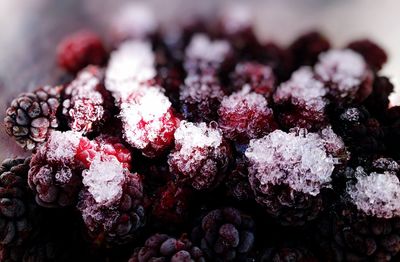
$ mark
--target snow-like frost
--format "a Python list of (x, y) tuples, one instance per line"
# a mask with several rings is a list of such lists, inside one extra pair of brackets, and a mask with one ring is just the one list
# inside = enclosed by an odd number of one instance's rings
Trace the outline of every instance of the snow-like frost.
[(74, 159), (78, 145), (82, 136), (81, 133), (73, 131), (59, 132), (61, 131), (53, 131), (50, 135), (46, 144), (46, 150), (47, 148), (46, 154), (48, 161), (58, 161), (62, 162), (66, 164), (73, 163)]
[(227, 55), (231, 52), (231, 48), (228, 42), (224, 40), (217, 40), (213, 41), (209, 39), (209, 37), (204, 34), (195, 34), (192, 38), (186, 50), (186, 59), (201, 60), (207, 62), (214, 63), (218, 63), (223, 62)]

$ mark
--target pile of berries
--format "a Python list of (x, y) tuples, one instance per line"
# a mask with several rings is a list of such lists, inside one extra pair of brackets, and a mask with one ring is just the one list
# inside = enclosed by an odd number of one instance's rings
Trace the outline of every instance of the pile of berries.
[(333, 49), (328, 39), (317, 31), (302, 35), (287, 47), (260, 41), (252, 29), (251, 15), (240, 9), (228, 8), (209, 21), (192, 20), (164, 26), (144, 6), (132, 6), (123, 10), (110, 27), (111, 43), (105, 43), (97, 33), (84, 30), (67, 37), (58, 46), (56, 60), (72, 81), (65, 84), (40, 87), (13, 100), (6, 112), (5, 125), (7, 133), (32, 154), (28, 159), (5, 159), (0, 168), (0, 261), (196, 261), (302, 261), (400, 261), (400, 106), (390, 105), (389, 98), (394, 86), (379, 71), (388, 59), (385, 51), (370, 40), (358, 40)]

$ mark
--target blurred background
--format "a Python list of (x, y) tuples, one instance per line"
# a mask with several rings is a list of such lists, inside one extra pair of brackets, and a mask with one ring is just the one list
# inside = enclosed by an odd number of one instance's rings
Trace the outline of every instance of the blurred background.
[[(153, 7), (158, 17), (165, 23), (182, 16), (189, 16), (193, 14), (211, 15), (226, 4), (239, 4), (248, 9), (254, 14), (255, 28), (260, 38), (275, 41), (282, 45), (286, 45), (296, 38), (301, 33), (315, 29), (319, 30), (329, 37), (334, 46), (339, 47), (354, 39), (367, 37), (378, 43), (387, 50), (389, 57), (389, 62), (381, 72), (391, 78), (398, 90), (400, 89), (400, 17), (397, 12), (400, 8), (400, 1), (396, 0), (375, 1), (371, 0), (299, 0), (295, 1), (283, 0), (253, 0), (241, 1), (223, 0), (219, 1), (213, 0), (190, 1), (186, 0), (149, 0), (145, 3)], [(22, 91), (31, 89), (40, 84), (53, 84), (61, 74), (55, 65), (55, 51), (57, 43), (63, 36), (81, 28), (92, 28), (105, 35), (110, 19), (116, 16), (123, 5), (131, 1), (119, 0), (0, 0), (0, 119), (3, 119), (5, 109), (14, 96)], [(0, 130), (0, 160), (11, 156), (24, 154), (13, 141), (6, 136), (1, 125)], [(400, 98), (395, 95), (392, 99), (393, 103), (400, 104)]]

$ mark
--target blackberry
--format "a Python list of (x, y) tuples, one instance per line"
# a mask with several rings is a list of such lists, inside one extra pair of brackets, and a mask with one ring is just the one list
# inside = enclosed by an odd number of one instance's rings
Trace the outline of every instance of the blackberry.
[(384, 120), (385, 117), (389, 108), (390, 101), (389, 96), (393, 93), (394, 89), (393, 85), (387, 77), (380, 76), (376, 76), (373, 83), (373, 90), (371, 94), (363, 103), (363, 104), (368, 110), (371, 114), (373, 116), (380, 120)]
[(249, 182), (248, 175), (248, 164), (247, 159), (243, 156), (237, 156), (233, 170), (227, 174), (223, 184), (226, 186), (227, 194), (235, 199), (240, 200), (250, 200), (254, 199), (254, 194)]
[(400, 137), (400, 106), (394, 106), (389, 109), (385, 117), (386, 127), (384, 128), (384, 132), (385, 144), (389, 152), (394, 158), (399, 159), (400, 159), (400, 155), (398, 149), (400, 145), (399, 139)]
[(27, 178), (29, 167), (29, 158), (25, 159), (7, 159), (3, 161), (0, 167), (0, 247), (19, 246), (23, 244), (35, 234), (36, 227), (39, 220), (39, 214), (37, 206), (33, 199), (33, 196), (29, 189), (27, 182)]
[(13, 100), (6, 112), (6, 116), (4, 120), (6, 132), (15, 139), (20, 146), (28, 150), (33, 150), (40, 144), (44, 143), (51, 131), (56, 129), (59, 125), (56, 114), (60, 104), (60, 95), (61, 87), (57, 87), (43, 86), (45, 87), (40, 87), (31, 93), (23, 93)]
[(385, 63), (387, 62), (388, 58), (386, 53), (385, 50), (376, 43), (370, 40), (366, 39), (359, 39), (361, 40), (352, 41), (352, 42), (348, 44), (347, 48), (351, 49), (363, 56), (363, 57), (367, 63), (373, 70), (378, 71), (382, 68)]
[(241, 259), (245, 258), (252, 248), (255, 240), (254, 233), (254, 222), (251, 217), (234, 208), (226, 207), (211, 211), (202, 218), (200, 225), (194, 228), (192, 232), (192, 239), (194, 243), (199, 245), (208, 258), (214, 261), (241, 261)]
[(164, 234), (155, 234), (147, 239), (143, 247), (137, 248), (131, 257), (128, 262), (151, 261), (169, 261), (173, 262), (184, 261), (203, 262), (206, 261), (201, 250), (190, 242), (185, 235), (178, 239), (169, 236)]
[(106, 61), (107, 57), (107, 53), (101, 39), (96, 33), (85, 30), (81, 30), (83, 31), (76, 32), (64, 38), (59, 44), (57, 48), (57, 60), (60, 67), (71, 73), (75, 73), (87, 66), (91, 64), (94, 65), (103, 65)]

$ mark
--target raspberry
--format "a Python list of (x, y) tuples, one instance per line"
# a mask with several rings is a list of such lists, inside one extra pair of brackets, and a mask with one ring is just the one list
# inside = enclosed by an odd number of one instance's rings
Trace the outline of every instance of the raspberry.
[(59, 66), (71, 73), (75, 73), (87, 66), (91, 64), (94, 65), (103, 65), (106, 61), (107, 57), (107, 53), (101, 39), (96, 33), (89, 31), (80, 31), (68, 36), (62, 40), (59, 44), (57, 48), (57, 58)]
[(302, 35), (298, 38), (289, 46), (289, 50), (291, 53), (294, 61), (294, 65), (296, 69), (302, 66), (308, 65), (313, 66), (318, 60), (318, 56), (322, 53), (327, 51), (330, 49), (330, 45), (329, 41), (325, 36), (318, 32), (314, 31)]
[(178, 224), (184, 222), (188, 215), (189, 203), (192, 193), (188, 188), (178, 186), (174, 183), (168, 183), (165, 187), (161, 188), (157, 195), (153, 204), (153, 216), (157, 219), (169, 223), (174, 223)]
[(30, 187), (35, 193), (37, 203), (45, 207), (62, 207), (74, 204), (81, 186), (80, 171), (80, 165), (75, 160), (75, 156), (81, 137), (79, 133), (71, 131), (65, 132), (54, 131), (51, 135), (46, 143), (41, 147), (37, 151), (33, 156), (30, 163), (30, 168), (28, 176), (28, 182)]
[(282, 84), (278, 88), (273, 98), (275, 103), (279, 106), (277, 111), (279, 112), (278, 117), (282, 125), (286, 128), (299, 127), (317, 131), (321, 126), (325, 125), (327, 121), (325, 113), (325, 108), (327, 104), (327, 100), (325, 98), (327, 91), (322, 83), (315, 79), (311, 69), (307, 67), (304, 67), (294, 72), (290, 80)]
[(206, 256), (213, 261), (242, 261), (251, 250), (254, 243), (254, 222), (251, 217), (234, 208), (228, 207), (212, 210), (202, 218), (200, 225), (194, 228), (192, 232), (192, 239), (195, 244), (199, 244)]
[(73, 81), (65, 88), (64, 93), (66, 97), (63, 103), (63, 113), (66, 117), (70, 128), (74, 131), (78, 131), (84, 133), (90, 133), (99, 129), (107, 119), (111, 117), (109, 112), (112, 102), (110, 100), (111, 96), (105, 90), (101, 83), (103, 76), (102, 72), (98, 67), (90, 66), (80, 72), (74, 81)]
[[(125, 103), (121, 103), (121, 114), (120, 114), (123, 124), (123, 134), (125, 141), (134, 147), (140, 149), (145, 156), (150, 157), (155, 157), (163, 153), (173, 142), (173, 135), (179, 123), (179, 119), (174, 114), (169, 100), (164, 94), (162, 89), (158, 87), (151, 87), (145, 88), (143, 87), (132, 93)], [(156, 103), (157, 107), (154, 106)]]
[(318, 63), (315, 66), (315, 71), (318, 79), (325, 83), (329, 90), (329, 94), (333, 97), (340, 100), (347, 99), (361, 101), (368, 97), (372, 91), (372, 86), (373, 76), (370, 70), (361, 55), (349, 49), (345, 49), (343, 50), (331, 50), (320, 55)]
[(219, 117), (219, 125), (226, 137), (232, 140), (246, 143), (248, 140), (261, 137), (272, 131), (276, 128), (272, 109), (269, 108), (266, 99), (261, 95), (250, 91), (250, 85), (245, 85), (242, 90), (224, 98), (218, 111)]
[(378, 45), (378, 44), (367, 39), (361, 39), (352, 42), (348, 44), (347, 48), (351, 49), (363, 56), (366, 62), (373, 70), (378, 71), (380, 70), (387, 61), (388, 59), (387, 55), (384, 49)]
[(45, 142), (50, 133), (58, 127), (59, 123), (56, 117), (56, 114), (60, 104), (60, 95), (61, 87), (54, 87), (46, 86), (44, 87), (40, 87), (31, 93), (23, 93), (13, 100), (9, 108), (7, 109), (4, 121), (6, 131), (10, 136), (14, 137), (18, 144), (25, 149), (34, 150), (39, 145)]
[(180, 90), (181, 112), (187, 120), (195, 122), (209, 122), (218, 119), (217, 111), (223, 98), (224, 93), (217, 78), (211, 75), (189, 75), (185, 80)]
[(187, 239), (185, 235), (178, 239), (169, 236), (164, 234), (155, 234), (148, 238), (145, 243), (143, 247), (137, 248), (134, 253), (131, 257), (128, 262), (153, 261), (169, 261), (174, 262), (185, 261), (202, 262), (206, 261), (201, 250), (195, 246)]
[(131, 162), (132, 158), (130, 150), (127, 148), (125, 146), (119, 138), (110, 136), (103, 135), (96, 138), (95, 140), (91, 141), (85, 138), (81, 139), (78, 147), (76, 151), (75, 159), (82, 163), (85, 168), (89, 168), (91, 163), (96, 156), (99, 155), (113, 156), (122, 164), (124, 168), (131, 169)]
[(204, 123), (194, 124), (183, 120), (175, 133), (175, 148), (169, 156), (168, 161), (171, 173), (175, 174), (180, 181), (187, 182), (194, 188), (198, 190), (209, 189), (216, 187), (220, 183), (229, 164), (231, 158), (231, 154), (229, 145), (223, 138), (221, 130), (213, 126)]
[[(322, 134), (314, 133), (307, 133), (305, 129), (300, 129), (295, 132), (287, 133), (277, 130), (262, 138), (251, 140), (248, 148), (245, 153), (249, 161), (249, 180), (252, 188), (256, 196), (256, 200), (270, 215), (279, 220), (280, 223), (286, 225), (300, 225), (315, 218), (322, 209), (322, 205), (321, 190), (330, 186), (331, 180), (331, 176), (339, 160), (333, 153), (341, 151), (337, 148), (344, 148), (343, 142), (331, 131), (325, 131), (326, 137)], [(336, 144), (335, 148), (331, 147)]]
[(92, 162), (89, 169), (84, 170), (82, 174), (84, 188), (79, 195), (79, 201), (77, 206), (82, 215), (83, 220), (87, 228), (89, 234), (97, 244), (122, 244), (135, 239), (137, 231), (144, 225), (143, 188), (141, 177), (137, 173), (133, 174), (128, 171), (115, 157), (105, 156), (96, 156)]
[(251, 91), (262, 95), (268, 98), (272, 95), (275, 90), (275, 84), (276, 80), (273, 72), (270, 66), (269, 66), (254, 62), (246, 62), (237, 64), (235, 70), (231, 76), (231, 80), (234, 86), (236, 91), (239, 90), (247, 83), (250, 87)]
[(197, 34), (192, 37), (191, 41), (187, 47), (185, 51), (185, 58), (184, 67), (189, 74), (194, 74), (200, 72), (203, 74), (214, 74), (219, 71), (225, 69), (230, 63), (231, 58), (232, 54), (232, 50), (230, 45), (227, 41), (221, 40), (216, 40), (214, 41), (210, 40), (208, 36), (204, 34)]

